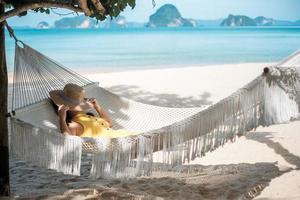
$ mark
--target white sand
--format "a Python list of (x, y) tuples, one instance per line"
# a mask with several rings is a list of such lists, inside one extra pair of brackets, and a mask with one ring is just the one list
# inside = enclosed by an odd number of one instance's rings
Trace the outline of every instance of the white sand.
[(218, 101), (232, 93), (262, 73), (264, 67), (272, 64), (270, 63), (261, 63), (257, 64), (253, 63), (249, 63), (245, 64), (225, 65), (212, 66), (193, 67), (162, 69), (135, 71), (120, 72), (97, 74), (88, 74), (87, 77), (94, 81), (98, 81), (100, 85), (120, 95), (143, 102), (166, 106), (170, 103), (170, 106), (176, 106), (178, 103), (178, 107), (187, 106), (194, 106), (208, 101), (210, 103)]
[[(86, 158), (83, 168), (83, 177), (68, 176), (48, 170), (40, 169), (15, 160), (11, 161), (12, 185), (12, 190), (17, 195), (28, 197), (47, 196), (51, 199), (64, 199), (73, 198), (82, 199), (95, 198), (110, 199), (114, 198), (123, 199), (153, 199), (157, 198), (174, 199), (250, 199), (255, 197), (259, 199), (300, 199), (300, 149), (298, 145), (300, 138), (300, 122), (296, 121), (291, 123), (264, 128), (260, 128), (239, 138), (233, 143), (229, 143), (201, 158), (197, 158), (192, 163), (193, 172), (189, 174), (178, 174), (171, 172), (163, 174), (155, 174), (151, 177), (138, 178), (129, 180), (110, 180), (100, 179), (92, 180), (88, 178), (89, 158)], [(215, 103), (236, 90), (262, 73), (263, 68), (271, 63), (250, 63), (245, 64), (199, 67), (194, 67), (154, 70), (150, 70), (92, 74), (86, 74), (91, 80), (100, 81), (100, 85), (120, 95), (143, 102), (162, 106), (189, 107)], [(186, 165), (183, 169), (191, 167)]]

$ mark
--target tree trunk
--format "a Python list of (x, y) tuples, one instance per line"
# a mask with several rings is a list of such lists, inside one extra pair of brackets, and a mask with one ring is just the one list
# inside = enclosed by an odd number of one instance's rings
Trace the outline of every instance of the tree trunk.
[[(4, 24), (0, 22), (0, 164), (0, 197), (3, 196), (9, 196), (10, 194), (9, 179), (9, 162), (8, 139), (8, 127), (6, 115), (7, 111), (7, 91), (8, 86), (7, 75), (7, 70), (5, 52), (5, 39)], [(5, 12), (4, 11), (4, 4), (0, 4), (0, 15)]]

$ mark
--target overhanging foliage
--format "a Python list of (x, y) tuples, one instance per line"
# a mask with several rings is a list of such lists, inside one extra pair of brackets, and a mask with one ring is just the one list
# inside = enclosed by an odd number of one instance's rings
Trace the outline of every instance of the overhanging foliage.
[(127, 6), (134, 8), (136, 4), (136, 0), (42, 0), (44, 1), (38, 0), (0, 0), (0, 3), (5, 4), (7, 10), (4, 14), (0, 15), (0, 23), (10, 17), (18, 15), (18, 16), (22, 16), (26, 15), (28, 10), (32, 10), (38, 12), (49, 14), (51, 12), (50, 8), (65, 8), (71, 10), (75, 12), (83, 12), (85, 15), (98, 20), (104, 20), (108, 15), (112, 18), (117, 16), (123, 11), (124, 11)]

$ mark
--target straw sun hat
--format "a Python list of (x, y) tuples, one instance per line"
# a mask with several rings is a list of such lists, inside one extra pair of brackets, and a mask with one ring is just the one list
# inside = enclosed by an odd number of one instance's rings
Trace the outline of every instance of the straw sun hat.
[(84, 111), (92, 108), (90, 102), (89, 104), (85, 98), (85, 92), (83, 88), (75, 84), (69, 83), (70, 84), (66, 84), (63, 90), (54, 90), (49, 92), (50, 97), (56, 105), (60, 106), (61, 105), (65, 105), (70, 107), (70, 110), (77, 111)]

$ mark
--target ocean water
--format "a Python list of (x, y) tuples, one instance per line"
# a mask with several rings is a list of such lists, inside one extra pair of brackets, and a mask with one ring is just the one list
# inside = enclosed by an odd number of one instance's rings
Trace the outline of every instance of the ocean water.
[[(155, 29), (148, 28), (130, 29), (52, 29), (45, 30), (27, 29), (19, 29), (15, 30), (16, 36), (21, 40), (37, 50), (74, 70), (89, 69), (102, 71), (155, 68), (197, 66), (215, 64), (222, 64), (252, 62), (277, 62), (300, 48), (300, 27), (271, 27), (259, 28), (255, 27), (245, 28), (221, 28), (177, 28)], [(7, 60), (9, 73), (13, 70), (14, 41), (7, 36)]]

